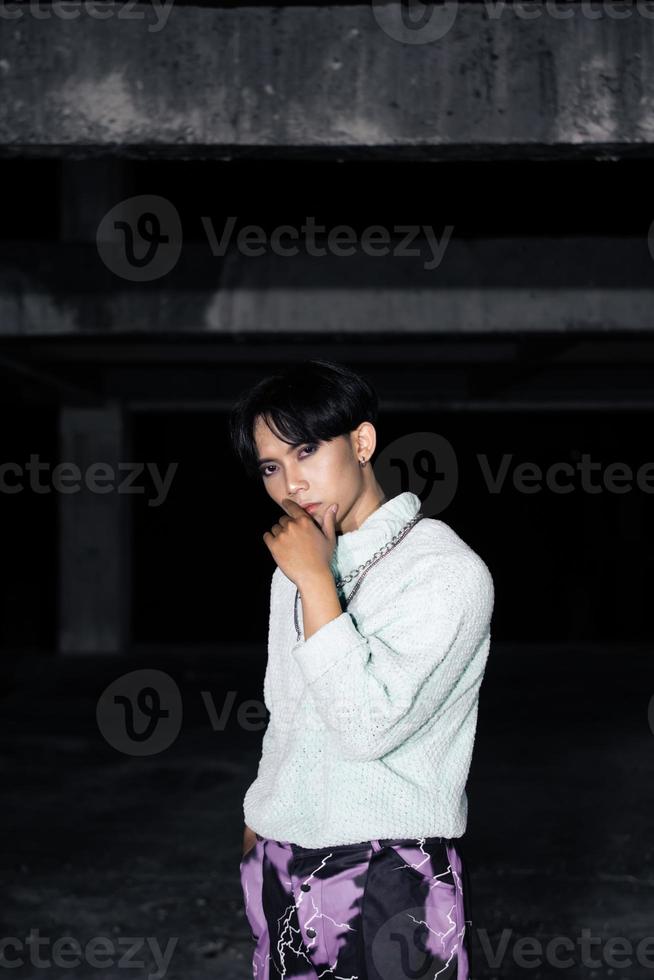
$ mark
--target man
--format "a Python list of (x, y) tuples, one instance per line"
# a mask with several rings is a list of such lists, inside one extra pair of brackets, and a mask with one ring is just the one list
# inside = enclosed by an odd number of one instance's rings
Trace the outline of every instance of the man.
[(277, 566), (273, 574), (264, 699), (270, 714), (257, 775), (243, 799), (246, 822), (240, 871), (247, 918), (256, 944), (251, 965), (257, 979), (345, 977), (355, 980), (394, 980), (414, 975), (470, 980), (467, 875), (459, 844), (467, 823), (466, 783), (475, 735), (479, 690), (489, 650), (494, 593), (491, 574), (482, 559), (443, 521), (423, 517), (418, 496), (407, 491), (387, 500), (370, 464), (376, 447), (377, 397), (367, 380), (339, 364), (313, 359), (264, 380), (241, 396), (230, 417), (231, 444), (249, 474), (257, 478), (284, 513), (262, 538)]

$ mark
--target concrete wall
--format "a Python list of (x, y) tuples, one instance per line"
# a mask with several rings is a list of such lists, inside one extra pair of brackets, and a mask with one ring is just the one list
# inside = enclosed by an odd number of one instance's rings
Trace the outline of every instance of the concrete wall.
[(654, 135), (654, 6), (653, 2), (565, 4), (444, 3), (428, 11), (421, 26), (403, 25), (401, 4), (375, 2), (357, 6), (335, 5), (173, 6), (171, 2), (96, 6), (89, 0), (74, 8), (58, 1), (42, 8), (8, 1), (2, 16), (0, 143), (3, 153), (83, 153), (105, 148), (162, 156), (218, 155), (256, 148), (399, 152), (415, 156), (478, 156), (485, 151), (533, 156), (612, 152), (631, 153), (646, 150)]
[(19, 243), (0, 251), (0, 336), (127, 333), (278, 334), (365, 333), (495, 333), (508, 330), (522, 332), (650, 331), (654, 326), (654, 266), (645, 235), (641, 238), (544, 238), (463, 240), (451, 238), (437, 269), (423, 268), (431, 253), (424, 242), (422, 256), (412, 257), (358, 255), (314, 257), (303, 254), (287, 258), (269, 253), (254, 258), (232, 250), (223, 258), (213, 257), (208, 244), (186, 244), (174, 269), (148, 284), (134, 283), (108, 270), (91, 244), (36, 245)]

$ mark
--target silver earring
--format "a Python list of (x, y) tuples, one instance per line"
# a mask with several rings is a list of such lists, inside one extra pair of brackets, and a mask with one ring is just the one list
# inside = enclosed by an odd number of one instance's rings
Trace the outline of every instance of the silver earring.
[(360, 457), (360, 464), (362, 467), (366, 465), (366, 461), (364, 457)]

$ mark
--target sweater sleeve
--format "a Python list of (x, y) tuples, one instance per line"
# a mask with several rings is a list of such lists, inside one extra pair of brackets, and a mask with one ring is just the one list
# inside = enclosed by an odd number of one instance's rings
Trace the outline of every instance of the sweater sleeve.
[(413, 564), (410, 582), (399, 583), (395, 594), (387, 579), (381, 586), (374, 633), (366, 635), (358, 629), (351, 614), (346, 611), (324, 625), (306, 640), (294, 644), (293, 654), (309, 686), (315, 706), (339, 744), (344, 758), (363, 761), (379, 758), (401, 745), (446, 705), (479, 646), (488, 635), (493, 604), (493, 584), (489, 569), (474, 551), (440, 563), (427, 554)]

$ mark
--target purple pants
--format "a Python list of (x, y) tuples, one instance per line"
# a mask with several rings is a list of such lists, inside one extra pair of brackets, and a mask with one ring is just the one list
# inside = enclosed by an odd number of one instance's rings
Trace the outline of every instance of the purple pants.
[(246, 914), (253, 940), (252, 975), (258, 980), (423, 980), (470, 980), (470, 943), (466, 917), (468, 880), (458, 841), (441, 837), (379, 840), (315, 849), (257, 836), (257, 842), (240, 861), (240, 875)]

